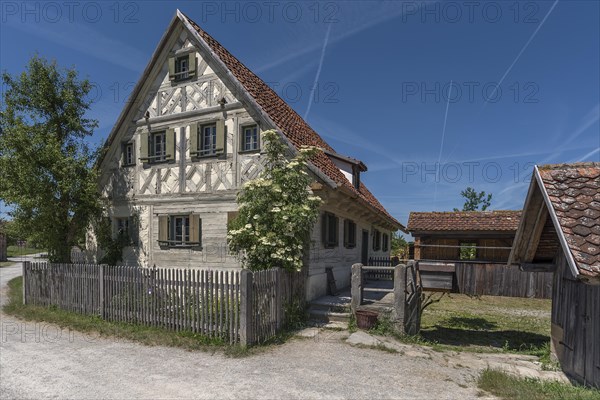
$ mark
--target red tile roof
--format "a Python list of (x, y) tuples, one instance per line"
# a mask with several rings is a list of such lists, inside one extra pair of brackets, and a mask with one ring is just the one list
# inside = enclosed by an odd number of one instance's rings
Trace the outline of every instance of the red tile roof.
[(514, 232), (518, 229), (522, 211), (502, 210), (497, 211), (469, 211), (447, 212), (410, 212), (407, 228), (410, 232), (439, 231), (445, 232), (456, 231), (464, 232), (467, 231), (491, 231)]
[[(256, 102), (298, 150), (302, 146), (314, 146), (319, 147), (326, 151), (335, 153), (334, 149), (330, 146), (280, 97), (262, 80), (198, 25), (185, 15), (188, 21), (215, 54), (240, 83), (247, 92), (253, 97)], [(391, 216), (365, 185), (361, 183), (358, 191), (354, 187), (326, 154), (321, 152), (310, 161), (334, 182), (343, 186), (388, 220), (394, 225), (403, 227), (395, 218)]]
[(589, 276), (600, 276), (600, 162), (590, 163), (564, 164), (539, 166), (538, 170), (544, 186), (570, 250), (581, 274)]

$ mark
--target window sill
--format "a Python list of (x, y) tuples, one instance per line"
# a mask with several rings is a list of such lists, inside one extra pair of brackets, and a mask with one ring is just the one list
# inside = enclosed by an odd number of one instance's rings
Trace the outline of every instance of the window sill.
[(261, 153), (261, 149), (255, 149), (253, 150), (239, 150), (238, 153), (241, 154), (259, 154)]
[(344, 247), (347, 249), (352, 249), (356, 248), (356, 245), (345, 245)]
[(122, 164), (121, 167), (123, 168), (127, 168), (136, 166), (136, 164), (134, 163), (130, 163), (132, 164)]
[(202, 250), (201, 244), (199, 243), (184, 243), (186, 244), (167, 241), (158, 241), (158, 243), (161, 248), (176, 249), (189, 249)]

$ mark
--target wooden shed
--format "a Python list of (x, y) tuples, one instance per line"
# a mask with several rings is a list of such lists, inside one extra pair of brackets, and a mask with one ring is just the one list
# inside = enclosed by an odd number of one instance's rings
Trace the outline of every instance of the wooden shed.
[(551, 346), (564, 372), (577, 381), (600, 389), (600, 163), (579, 163), (575, 164), (545, 165), (534, 168), (533, 176), (526, 199), (522, 217), (509, 260), (509, 264), (520, 265), (521, 269), (533, 271), (554, 271), (552, 304)]
[(454, 261), (462, 260), (507, 262), (510, 250), (520, 219), (521, 211), (501, 210), (497, 211), (435, 212), (410, 212), (407, 228), (414, 238), (414, 259)]

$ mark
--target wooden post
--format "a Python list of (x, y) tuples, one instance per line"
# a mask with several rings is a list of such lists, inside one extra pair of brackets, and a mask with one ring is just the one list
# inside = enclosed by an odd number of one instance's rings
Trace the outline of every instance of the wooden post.
[(284, 299), (282, 299), (282, 287), (281, 289), (282, 281), (282, 274), (285, 272), (280, 268), (275, 268), (275, 293), (276, 315), (276, 334), (283, 325), (284, 313)]
[(358, 307), (362, 304), (363, 294), (363, 279), (362, 270), (363, 264), (357, 263), (352, 265), (351, 286), (351, 309), (352, 313), (355, 313)]
[(393, 317), (397, 330), (402, 333), (405, 333), (405, 326), (404, 322), (405, 316), (406, 288), (406, 266), (403, 264), (398, 264), (394, 270), (394, 304)]
[(253, 273), (250, 271), (245, 269), (240, 272), (241, 277), (240, 288), (240, 344), (245, 347), (253, 343), (252, 330), (253, 315), (252, 314), (252, 299)]
[(414, 244), (414, 260), (418, 260), (421, 259), (421, 238), (419, 237), (415, 237)]
[(104, 278), (105, 266), (106, 265), (103, 264), (99, 265), (98, 283), (99, 291), (99, 307), (100, 317), (105, 320), (105, 306), (104, 283)]
[(27, 303), (27, 297), (28, 293), (27, 290), (28, 286), (27, 281), (28, 283), (27, 272), (31, 263), (28, 261), (24, 261), (22, 264), (22, 284), (23, 304), (26, 305)]

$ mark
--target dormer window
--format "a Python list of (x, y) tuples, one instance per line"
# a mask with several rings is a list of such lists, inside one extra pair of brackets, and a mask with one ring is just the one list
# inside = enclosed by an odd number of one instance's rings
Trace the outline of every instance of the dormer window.
[(195, 76), (196, 70), (196, 55), (195, 51), (189, 50), (182, 54), (177, 53), (173, 56), (168, 59), (169, 67), (169, 79), (172, 81), (178, 81), (185, 80), (191, 78)]

